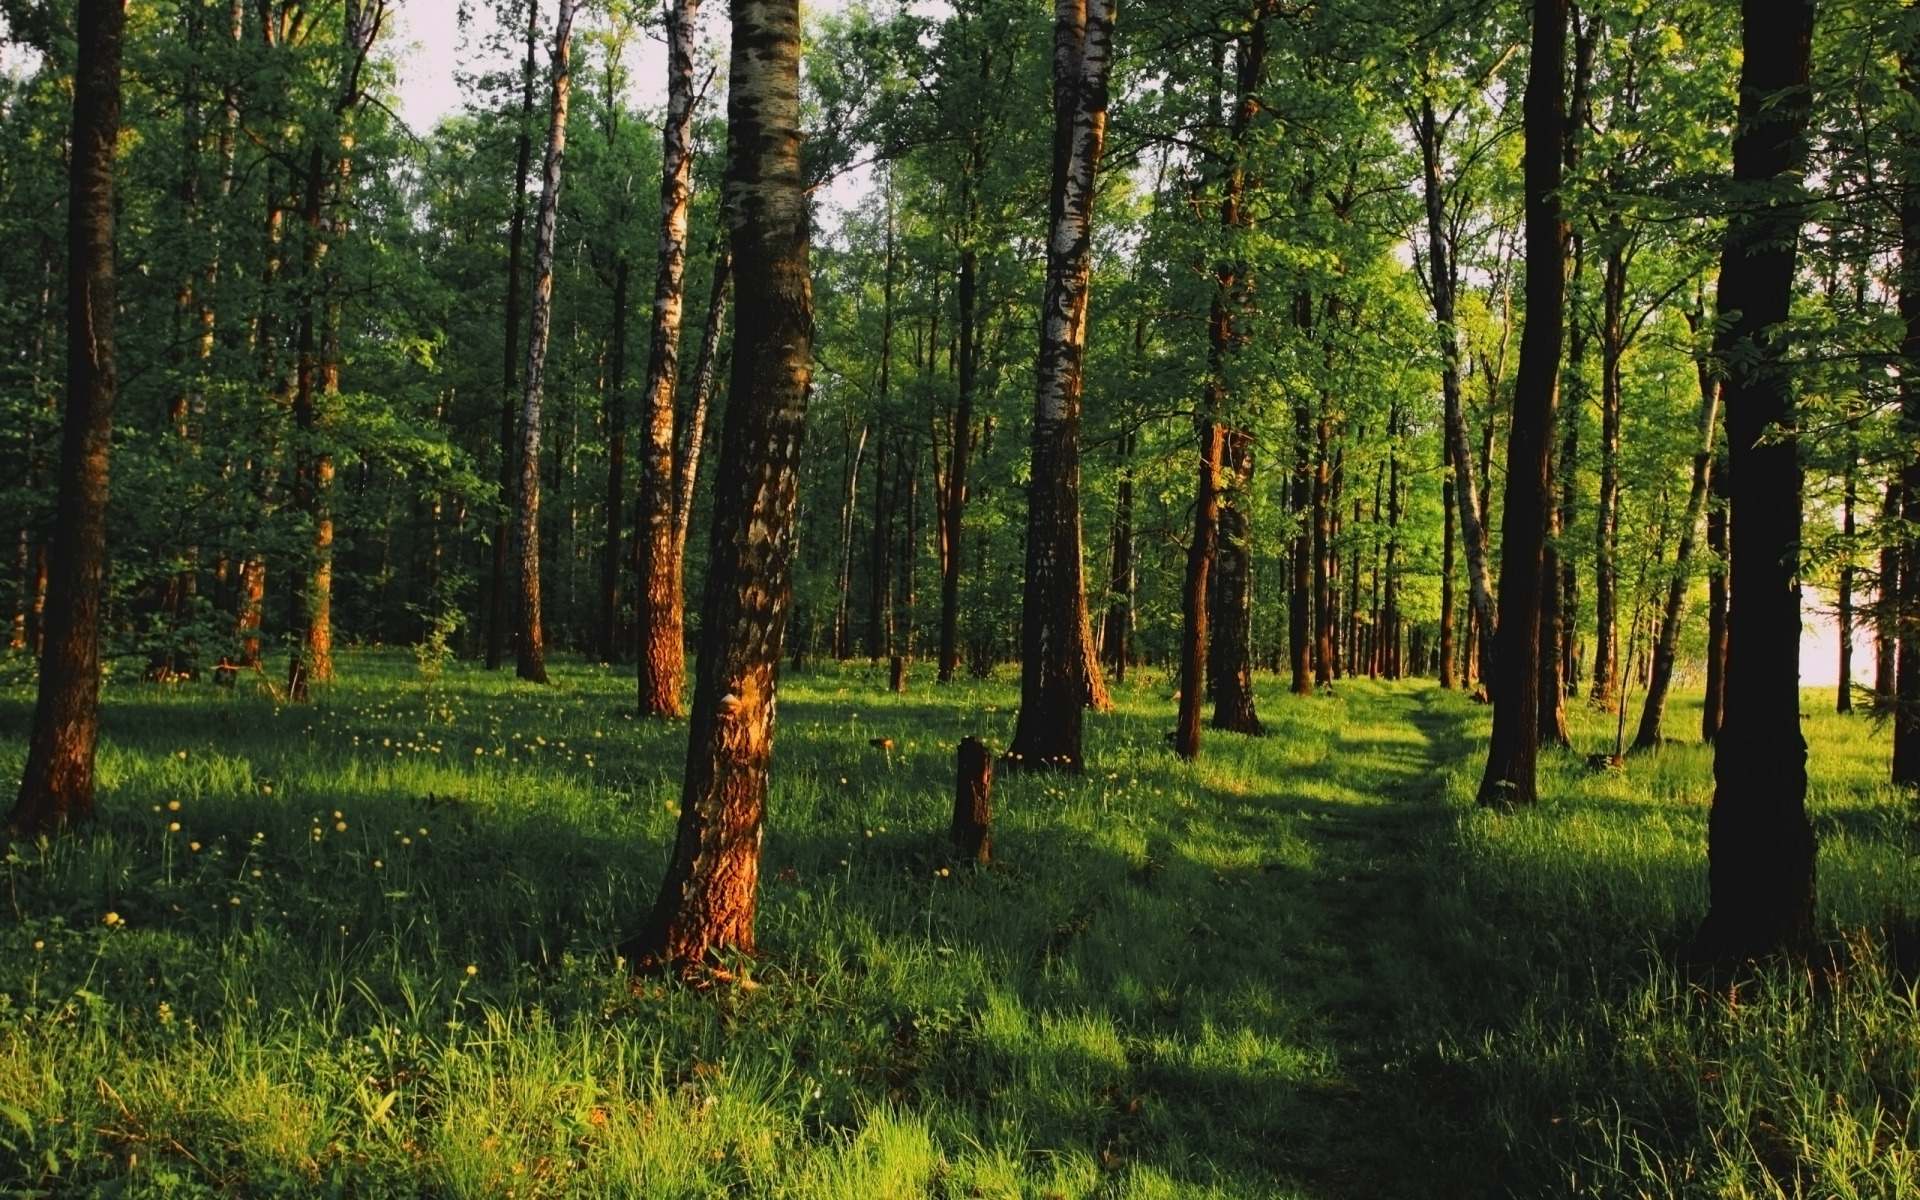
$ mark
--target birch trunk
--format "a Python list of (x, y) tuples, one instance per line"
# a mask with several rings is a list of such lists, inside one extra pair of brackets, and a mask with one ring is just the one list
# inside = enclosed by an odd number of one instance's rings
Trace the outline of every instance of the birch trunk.
[(544, 684), (548, 681), (544, 660), (539, 529), (541, 415), (551, 322), (556, 229), (571, 82), (569, 55), (575, 0), (559, 0), (555, 31), (549, 127), (543, 166), (541, 198), (536, 219), (532, 289), (520, 424), (519, 479), (514, 547), (518, 570), (517, 677)]
[(1080, 516), (1078, 444), (1092, 256), (1091, 234), (1095, 179), (1105, 133), (1115, 0), (1056, 0), (1054, 61), (1055, 126), (1045, 294), (1041, 311), (1022, 620), (1022, 700), (1009, 760), (1017, 769), (1083, 769), (1083, 709), (1108, 705), (1093, 652), (1085, 590)]
[(800, 20), (798, 0), (734, 0), (725, 205), (737, 276), (738, 328), (722, 442), (679, 824), (673, 851), (655, 906), (643, 929), (621, 949), (634, 967), (693, 972), (726, 951), (752, 954), (759, 864), (773, 738), (776, 676), (791, 594), (800, 458), (811, 362), (812, 312), (808, 258), (809, 214), (801, 175), (799, 113)]
[(675, 449), (675, 399), (683, 309), (692, 159), (691, 128), (694, 105), (694, 38), (700, 0), (674, 0), (665, 10), (668, 57), (668, 105), (664, 124), (660, 227), (650, 335), (649, 363), (641, 416), (645, 439), (641, 467), (641, 519), (634, 536), (639, 540), (639, 634), (638, 705), (642, 716), (680, 717), (680, 694), (684, 678), (684, 605), (682, 577), (674, 551)]

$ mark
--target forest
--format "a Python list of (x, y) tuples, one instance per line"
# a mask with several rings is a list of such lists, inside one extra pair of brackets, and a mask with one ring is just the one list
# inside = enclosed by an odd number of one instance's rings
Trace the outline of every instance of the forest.
[[(0, 934), (0, 1183), (14, 1196), (1149, 1198), (1155, 1197), (1920, 1197), (1920, 7), (1902, 0), (845, 0), (103, 0), (0, 0), (0, 764), (12, 776)], [(444, 60), (444, 111), (412, 117), (408, 75)]]

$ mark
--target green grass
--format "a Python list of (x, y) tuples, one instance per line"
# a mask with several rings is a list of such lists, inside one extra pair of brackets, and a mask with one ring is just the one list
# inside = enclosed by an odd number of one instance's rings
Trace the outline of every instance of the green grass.
[[(1603, 776), (1551, 755), (1538, 811), (1501, 816), (1471, 807), (1487, 710), (1425, 684), (1344, 683), (1337, 698), (1264, 697), (1265, 740), (1211, 735), (1197, 767), (1167, 753), (1165, 683), (1119, 688), (1117, 713), (1091, 719), (1088, 776), (999, 780), (994, 868), (955, 867), (943, 850), (955, 742), (969, 732), (1005, 746), (1016, 692), (1005, 682), (884, 694), (879, 673), (824, 667), (784, 683), (754, 990), (630, 989), (610, 950), (646, 911), (673, 826), (684, 726), (635, 721), (627, 672), (571, 664), (543, 691), (458, 665), (428, 686), (400, 654), (362, 653), (305, 709), (200, 685), (113, 685), (102, 757), (102, 821), (77, 835), (9, 849), (0, 966), (0, 1186), (25, 1194), (160, 1196), (1146, 1197), (1915, 1195), (1920, 1034), (1914, 985), (1891, 967), (1884, 931), (1912, 926), (1920, 878), (1909, 802), (1881, 784), (1887, 743), (1865, 719), (1810, 718), (1824, 926), (1854, 954), (1837, 980), (1771, 977), (1712, 995), (1666, 964), (1702, 910), (1710, 755), (1684, 745)], [(0, 773), (18, 771), (31, 695), (17, 683), (0, 694)], [(1574, 714), (1585, 750), (1611, 740), (1599, 715)]]

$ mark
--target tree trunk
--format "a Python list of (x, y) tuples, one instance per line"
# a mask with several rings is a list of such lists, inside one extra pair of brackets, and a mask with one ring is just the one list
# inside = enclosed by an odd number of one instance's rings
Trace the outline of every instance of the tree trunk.
[(1179, 705), (1174, 744), (1177, 755), (1190, 760), (1199, 756), (1205, 659), (1208, 636), (1207, 592), (1209, 575), (1212, 570), (1219, 524), (1219, 478), (1224, 434), (1220, 425), (1204, 419), (1198, 422), (1199, 454), (1193, 530), (1188, 549), (1185, 580), (1182, 592), (1183, 614)]
[(573, 0), (558, 0), (553, 61), (550, 119), (535, 230), (533, 279), (520, 432), (521, 450), (515, 540), (519, 582), (516, 674), (521, 679), (545, 684), (548, 680), (544, 659), (539, 529), (541, 413), (552, 311), (552, 296), (558, 202), (562, 177), (570, 83), (570, 42), (575, 9)]
[(732, 262), (730, 250), (723, 245), (716, 256), (707, 313), (694, 373), (694, 390), (683, 421), (685, 433), (676, 464), (677, 481), (673, 507), (673, 552), (675, 577), (684, 581), (684, 556), (710, 403), (717, 372), (720, 344), (723, 335)]
[(1015, 769), (1082, 769), (1083, 709), (1109, 706), (1092, 649), (1085, 591), (1079, 496), (1078, 446), (1091, 269), (1091, 236), (1095, 178), (1105, 134), (1114, 13), (1114, 0), (1056, 0), (1054, 61), (1055, 121), (1045, 296), (1042, 307), (1030, 475), (1022, 629), (1022, 699), (1009, 759)]
[(1441, 354), (1444, 438), (1452, 466), (1453, 493), (1459, 509), (1459, 524), (1467, 565), (1470, 603), (1485, 642), (1494, 627), (1495, 615), (1488, 542), (1483, 519), (1480, 489), (1474, 473), (1461, 385), (1459, 331), (1455, 320), (1457, 269), (1447, 231), (1440, 158), (1444, 136), (1429, 96), (1424, 98), (1416, 131), (1422, 150), (1424, 204), (1427, 222), (1427, 264)]
[(1320, 395), (1320, 411), (1316, 428), (1315, 471), (1313, 485), (1312, 567), (1314, 607), (1314, 683), (1316, 688), (1331, 688), (1336, 668), (1334, 639), (1337, 617), (1334, 608), (1332, 552), (1332, 469), (1330, 397), (1323, 389)]
[[(1906, 533), (1897, 561), (1896, 605), (1891, 624), (1897, 630), (1894, 698), (1892, 782), (1905, 786), (1920, 785), (1920, 631), (1920, 540), (1913, 531), (1920, 528), (1920, 459), (1909, 457), (1902, 467), (1897, 488)], [(1901, 248), (1898, 302), (1903, 323), (1900, 427), (1911, 453), (1913, 440), (1920, 435), (1920, 160), (1920, 146), (1911, 135), (1901, 138), (1904, 161), (1900, 188)], [(1911, 98), (1920, 95), (1920, 74), (1912, 51), (1902, 55), (1902, 85)]]
[(1797, 199), (1811, 99), (1808, 92), (1813, 0), (1743, 0), (1743, 59), (1733, 177), (1745, 196), (1760, 188), (1787, 192), (1786, 201), (1731, 213), (1719, 278), (1719, 312), (1733, 321), (1717, 345), (1730, 364), (1723, 392), (1727, 423), (1731, 566), (1725, 721), (1715, 740), (1715, 786), (1708, 831), (1710, 909), (1694, 944), (1701, 959), (1736, 962), (1782, 950), (1809, 948), (1813, 934), (1816, 846), (1805, 808), (1806, 748), (1800, 729), (1798, 667), (1801, 615), (1797, 563), (1802, 523), (1802, 472), (1794, 433), (1793, 388), (1773, 331), (1789, 319), (1803, 206)]
[(1727, 479), (1727, 459), (1724, 451), (1711, 473), (1706, 531), (1707, 547), (1711, 556), (1709, 567), (1709, 602), (1702, 726), (1702, 742), (1713, 743), (1724, 721), (1729, 597), (1728, 513), (1731, 502)]
[(952, 424), (951, 448), (940, 510), (941, 562), (941, 622), (937, 681), (943, 683), (952, 682), (958, 666), (959, 592), (967, 486), (977, 371), (976, 289), (977, 252), (970, 244), (961, 253), (958, 282), (958, 396)]
[(1550, 467), (1564, 321), (1566, 232), (1560, 197), (1565, 110), (1564, 79), (1568, 0), (1534, 0), (1532, 54), (1524, 100), (1527, 305), (1508, 446), (1495, 665), (1493, 728), (1486, 769), (1479, 791), (1480, 804), (1505, 808), (1537, 801), (1535, 769), (1539, 736), (1538, 703), (1542, 576), (1548, 519), (1554, 501)]
[(642, 716), (674, 718), (682, 715), (680, 696), (684, 675), (684, 615), (683, 582), (673, 547), (675, 485), (675, 393), (678, 376), (692, 167), (691, 128), (695, 98), (695, 28), (700, 0), (674, 0), (665, 7), (668, 101), (664, 124), (660, 221), (648, 367), (641, 418), (646, 438), (641, 469), (641, 518), (634, 534), (639, 541), (638, 622), (638, 706)]
[(1222, 459), (1224, 485), (1216, 518), (1215, 568), (1208, 597), (1211, 608), (1212, 639), (1208, 649), (1208, 669), (1215, 707), (1210, 723), (1216, 729), (1262, 737), (1265, 732), (1256, 711), (1253, 687), (1252, 624), (1252, 559), (1249, 525), (1241, 500), (1250, 495), (1254, 462), (1253, 436), (1241, 427), (1223, 430)]
[(977, 738), (970, 736), (960, 742), (957, 753), (955, 800), (949, 834), (956, 856), (985, 864), (991, 860), (991, 795), (993, 772), (991, 755), (986, 745)]
[[(1292, 694), (1303, 696), (1314, 694), (1313, 661), (1314, 626), (1313, 621), (1313, 547), (1314, 437), (1311, 392), (1303, 388), (1297, 391), (1293, 407), (1294, 460), (1291, 484), (1290, 507), (1294, 530), (1290, 549), (1288, 607), (1288, 636)], [(1304, 334), (1312, 330), (1312, 297), (1303, 290), (1294, 296), (1292, 324)]]
[(69, 163), (66, 411), (64, 415), (55, 534), (50, 555), (47, 612), (36, 702), (21, 787), (8, 824), (17, 833), (32, 834), (91, 819), (95, 809), (95, 754), (99, 732), (101, 602), (106, 560), (106, 515), (113, 408), (117, 391), (114, 333), (116, 311), (114, 173), (121, 118), (121, 80), (126, 16), (120, 0), (80, 0)]
[(1624, 349), (1623, 312), (1626, 283), (1626, 264), (1623, 250), (1617, 244), (1608, 252), (1603, 283), (1600, 479), (1594, 519), (1596, 636), (1590, 704), (1603, 711), (1612, 711), (1617, 701), (1619, 668), (1618, 657), (1618, 610), (1617, 529), (1620, 492), (1621, 376)]
[(1842, 516), (1843, 553), (1838, 573), (1836, 622), (1839, 633), (1836, 710), (1840, 714), (1851, 714), (1853, 707), (1852, 657), (1855, 626), (1853, 557), (1856, 529), (1855, 522), (1857, 450), (1856, 446), (1857, 418), (1848, 421), (1848, 458), (1843, 475)]
[(841, 537), (837, 600), (833, 633), (833, 652), (837, 660), (843, 661), (852, 655), (851, 608), (850, 604), (853, 524), (859, 469), (868, 437), (868, 426), (861, 427), (857, 443), (853, 439), (850, 424), (847, 430), (841, 515)]
[(1136, 433), (1130, 429), (1122, 436), (1119, 449), (1121, 460), (1112, 535), (1112, 548), (1109, 578), (1109, 601), (1104, 614), (1104, 630), (1101, 640), (1106, 660), (1111, 666), (1115, 683), (1124, 681), (1133, 653), (1132, 645), (1134, 577), (1133, 544), (1134, 471), (1132, 461), (1135, 448)]
[(1457, 686), (1455, 656), (1456, 584), (1456, 528), (1455, 487), (1452, 472), (1451, 439), (1443, 439), (1443, 465), (1442, 488), (1443, 514), (1443, 541), (1438, 674), (1441, 688), (1451, 690)]
[[(1885, 538), (1879, 553), (1874, 616), (1875, 638), (1875, 701), (1878, 708), (1889, 711), (1896, 694), (1897, 648), (1898, 639), (1896, 613), (1899, 600), (1899, 574), (1900, 546), (1891, 538)], [(1897, 473), (1885, 488), (1879, 522), (1889, 529), (1899, 517), (1900, 481)]]
[(798, 0), (734, 0), (728, 107), (728, 157), (723, 208), (735, 257), (738, 315), (730, 393), (724, 420), (679, 822), (673, 851), (652, 914), (622, 952), (637, 969), (696, 970), (727, 950), (752, 954), (759, 864), (774, 731), (776, 677), (791, 595), (801, 446), (808, 395), (813, 324), (808, 251), (809, 212), (801, 174), (799, 92), (800, 22)]
[(1705, 512), (1711, 485), (1715, 432), (1718, 419), (1719, 386), (1712, 376), (1710, 363), (1701, 362), (1698, 372), (1701, 400), (1698, 422), (1698, 443), (1693, 460), (1690, 487), (1652, 659), (1651, 674), (1633, 749), (1637, 751), (1655, 748), (1662, 742), (1662, 721), (1677, 656), (1679, 632), (1696, 530)]
[(533, 112), (539, 0), (527, 0), (528, 18), (522, 74), (522, 100), (516, 150), (515, 186), (509, 228), (508, 271), (503, 339), (503, 387), (501, 400), (499, 506), (491, 543), (492, 559), (486, 668), (493, 671), (501, 668), (513, 614), (510, 516), (514, 507), (514, 492), (519, 476), (519, 449), (515, 436), (518, 407), (519, 331), (522, 318), (522, 294), (527, 185), (531, 164), (531, 138), (529, 128)]
[(892, 545), (892, 514), (888, 489), (888, 439), (883, 433), (876, 454), (873, 503), (868, 564), (868, 601), (867, 658), (875, 663), (891, 655), (893, 646)]

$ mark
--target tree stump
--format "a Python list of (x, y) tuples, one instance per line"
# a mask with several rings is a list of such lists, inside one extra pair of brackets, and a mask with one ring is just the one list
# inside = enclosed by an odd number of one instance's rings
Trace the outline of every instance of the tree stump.
[(993, 774), (992, 757), (986, 745), (976, 737), (965, 737), (958, 746), (955, 800), (950, 837), (958, 855), (986, 864), (991, 858), (991, 794)]
[(908, 666), (910, 660), (903, 656), (893, 655), (890, 662), (890, 690), (896, 694), (904, 694), (907, 689)]

